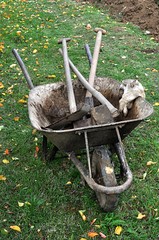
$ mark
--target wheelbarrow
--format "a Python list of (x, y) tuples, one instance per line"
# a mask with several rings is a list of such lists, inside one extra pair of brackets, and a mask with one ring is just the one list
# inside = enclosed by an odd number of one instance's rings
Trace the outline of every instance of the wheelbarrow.
[[(153, 112), (153, 107), (144, 99), (140, 97), (135, 100), (133, 106), (129, 111), (127, 116), (119, 115), (114, 122), (102, 124), (75, 127), (71, 124), (59, 129), (54, 129), (47, 127), (62, 117), (66, 116), (69, 111), (69, 107), (67, 94), (66, 83), (61, 82), (43, 85), (34, 87), (25, 67), (25, 66), (20, 58), (21, 65), (29, 86), (30, 90), (28, 101), (28, 111), (31, 124), (36, 129), (43, 135), (43, 147), (44, 155), (46, 156), (47, 141), (50, 141), (53, 145), (53, 150), (51, 150), (51, 158), (55, 157), (56, 150), (59, 150), (67, 154), (78, 170), (84, 180), (93, 191), (95, 191), (99, 204), (104, 211), (113, 211), (117, 206), (119, 194), (128, 189), (132, 185), (133, 176), (126, 159), (124, 148), (122, 140), (146, 118), (150, 116)], [(108, 78), (98, 78), (95, 79), (94, 88), (98, 90), (102, 95), (108, 99), (115, 108), (119, 109), (119, 91), (120, 83), (115, 80)], [(86, 90), (79, 81), (73, 81), (73, 87), (77, 104), (77, 109), (80, 109), (84, 102)], [(114, 164), (113, 159), (114, 153), (120, 164), (120, 184), (118, 184), (117, 177), (114, 170)], [(82, 149), (86, 149), (88, 164), (77, 158), (77, 154)], [(93, 98), (94, 104), (96, 106), (100, 105), (99, 101), (95, 98)], [(13, 55), (16, 55), (15, 50)]]

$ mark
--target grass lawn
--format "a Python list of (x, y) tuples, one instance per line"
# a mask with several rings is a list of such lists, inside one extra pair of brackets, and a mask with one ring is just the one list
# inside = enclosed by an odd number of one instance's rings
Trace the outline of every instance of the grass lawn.
[[(67, 0), (40, 0), (36, 1), (24, 0), (5, 0), (0, 2), (1, 26), (0, 37), (0, 147), (0, 206), (1, 210), (0, 239), (31, 240), (65, 240), (103, 239), (101, 232), (110, 240), (120, 239), (129, 240), (159, 240), (159, 135), (159, 126), (158, 122), (159, 116), (159, 44), (155, 42), (152, 36), (147, 36), (137, 27), (129, 23), (125, 24), (118, 22), (111, 18), (106, 10), (100, 10), (88, 4)], [(41, 158), (42, 136), (32, 128), (28, 116), (27, 101), (29, 90), (19, 67), (12, 53), (13, 48), (17, 49), (26, 65), (35, 86), (65, 80), (62, 58), (58, 51), (58, 40), (63, 37), (69, 37), (73, 40), (69, 44), (68, 50), (71, 58), (85, 77), (89, 76), (89, 67), (83, 44), (89, 43), (91, 50), (93, 51), (95, 40), (95, 34), (93, 30), (96, 27), (101, 27), (107, 30), (107, 35), (103, 36), (102, 45), (102, 50), (99, 61), (97, 75), (110, 77), (119, 81), (124, 79), (137, 78), (142, 83), (146, 90), (146, 98), (154, 107), (154, 113), (151, 118), (142, 123), (124, 140), (124, 144), (127, 158), (134, 177), (133, 183), (130, 189), (121, 194), (117, 209), (111, 213), (105, 213), (100, 209), (94, 193), (89, 187), (82, 185), (79, 173), (71, 161), (63, 154), (59, 153), (54, 161), (46, 164)], [(82, 209), (86, 217), (86, 222), (82, 219), (79, 213)], [(93, 237), (87, 235), (92, 231), (99, 235)], [(72, 74), (73, 79), (77, 78)]]

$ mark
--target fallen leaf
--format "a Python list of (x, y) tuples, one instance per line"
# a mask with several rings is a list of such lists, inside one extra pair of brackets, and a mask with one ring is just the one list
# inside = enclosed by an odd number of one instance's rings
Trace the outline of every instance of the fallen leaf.
[(38, 148), (40, 147), (36, 146), (35, 149), (34, 157), (37, 158), (38, 157), (38, 153), (40, 149)]
[(37, 49), (34, 49), (33, 52), (34, 54), (37, 53)]
[(141, 220), (146, 217), (146, 215), (139, 212), (137, 218), (137, 219)]
[(4, 127), (2, 124), (0, 127), (0, 132)]
[(93, 225), (96, 221), (98, 219), (93, 219), (90, 224)]
[(27, 201), (24, 203), (29, 206), (31, 205), (31, 203)]
[(11, 229), (15, 231), (21, 232), (21, 230), (19, 226), (15, 225), (14, 226), (10, 226)]
[(32, 132), (33, 135), (36, 134), (37, 130), (35, 129), (33, 129)]
[(53, 75), (47, 75), (49, 76), (45, 77), (49, 79), (56, 78), (56, 75), (52, 74)]
[(72, 183), (73, 182), (69, 181), (65, 184), (67, 185), (71, 185)]
[(0, 42), (0, 52), (4, 53), (3, 52), (4, 48), (4, 43), (2, 42)]
[(147, 164), (147, 166), (150, 166), (156, 164), (158, 162), (148, 161)]
[(9, 160), (5, 159), (4, 159), (1, 161), (5, 164), (9, 164), (10, 163)]
[(19, 121), (20, 117), (14, 117), (14, 121)]
[(4, 151), (4, 155), (9, 155), (10, 154), (9, 149), (7, 149)]
[(115, 233), (116, 235), (120, 235), (123, 230), (124, 229), (120, 226), (117, 226), (115, 229)]
[(16, 64), (12, 64), (11, 63), (10, 68), (15, 68), (16, 66)]
[(23, 99), (21, 99), (17, 102), (23, 104), (27, 103), (27, 101)]
[(109, 167), (105, 167), (105, 170), (107, 174), (112, 174), (113, 172), (113, 168)]
[(143, 175), (143, 180), (145, 180), (147, 175), (147, 173), (146, 171)]
[(0, 89), (4, 88), (4, 86), (2, 82), (0, 82)]
[(97, 232), (88, 232), (88, 237), (93, 238), (99, 235)]
[(154, 106), (159, 106), (159, 102), (157, 102), (152, 105)]
[(86, 216), (84, 214), (85, 210), (79, 210), (79, 214), (80, 214), (84, 222), (85, 220), (86, 222)]
[(4, 104), (0, 103), (0, 107), (3, 107), (3, 105)]
[(102, 227), (99, 225), (95, 225), (95, 227), (99, 229), (100, 228)]
[(86, 26), (86, 30), (90, 30), (92, 28), (90, 24), (87, 24)]
[(100, 237), (105, 239), (106, 237), (106, 235), (101, 232), (99, 232), (99, 235), (102, 236)]
[(21, 31), (17, 31), (16, 33), (19, 37), (21, 35)]
[(18, 205), (19, 207), (23, 207), (24, 205), (24, 203), (23, 202), (19, 202), (18, 200)]
[(6, 179), (7, 178), (3, 175), (0, 175), (0, 181), (5, 181)]

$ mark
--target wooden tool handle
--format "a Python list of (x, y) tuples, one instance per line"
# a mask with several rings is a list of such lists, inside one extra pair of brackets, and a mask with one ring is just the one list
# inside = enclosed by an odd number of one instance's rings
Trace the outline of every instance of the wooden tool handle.
[[(98, 60), (101, 44), (102, 35), (104, 30), (99, 28), (95, 30), (97, 33), (97, 34), (94, 50), (92, 61), (90, 72), (89, 79), (89, 83), (93, 88), (94, 84), (94, 83), (96, 72)], [(92, 97), (92, 94), (88, 91), (87, 90), (86, 95), (87, 99), (88, 97)]]
[[(112, 115), (112, 117), (116, 117), (120, 114), (119, 113), (118, 109), (113, 106), (103, 95), (90, 85), (80, 72), (78, 70), (69, 58), (69, 63), (71, 68), (81, 82), (88, 91), (91, 92), (92, 95), (102, 104), (107, 106)], [(63, 53), (61, 49), (59, 49), (60, 52), (63, 56)]]
[(77, 108), (75, 98), (74, 91), (73, 89), (71, 76), (69, 62), (68, 57), (67, 46), (66, 42), (71, 39), (68, 39), (65, 38), (61, 41), (60, 39), (59, 43), (62, 43), (63, 55), (64, 63), (65, 73), (66, 77), (67, 89), (69, 104), (70, 113), (73, 113), (77, 111)]

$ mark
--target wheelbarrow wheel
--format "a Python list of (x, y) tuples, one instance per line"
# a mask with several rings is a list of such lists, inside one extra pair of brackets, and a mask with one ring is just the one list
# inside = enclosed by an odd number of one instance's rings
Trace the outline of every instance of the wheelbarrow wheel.
[[(99, 146), (101, 147), (96, 147), (92, 155), (92, 171), (93, 177), (98, 184), (109, 187), (116, 186), (117, 184), (116, 178), (114, 173), (114, 169), (110, 158), (108, 149), (104, 146)], [(116, 208), (118, 200), (118, 195), (116, 194), (107, 194), (97, 191), (95, 191), (97, 198), (99, 202), (100, 206), (104, 211), (109, 212), (113, 211)]]

